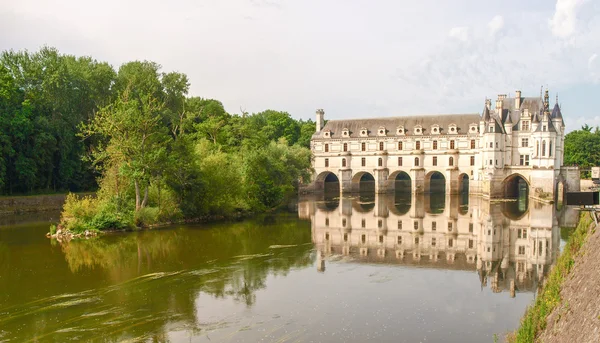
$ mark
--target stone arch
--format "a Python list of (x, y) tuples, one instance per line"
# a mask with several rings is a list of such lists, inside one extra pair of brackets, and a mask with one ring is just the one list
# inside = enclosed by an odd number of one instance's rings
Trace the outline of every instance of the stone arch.
[(316, 189), (327, 192), (338, 192), (339, 194), (340, 188), (340, 182), (339, 178), (335, 173), (328, 171), (324, 171), (317, 176), (315, 180), (315, 185)]
[(458, 191), (460, 194), (465, 193), (469, 193), (469, 185), (470, 187), (469, 180), (469, 176), (465, 173), (463, 173), (459, 175), (458, 180)]
[(375, 192), (375, 180), (374, 175), (370, 173), (365, 171), (360, 171), (355, 174), (352, 178), (352, 190), (356, 192)]
[(433, 170), (435, 171), (431, 171), (425, 175), (425, 182), (424, 193), (444, 193), (446, 188), (446, 179), (443, 173)]
[(386, 183), (386, 188), (395, 192), (406, 192), (411, 193), (411, 188), (412, 180), (410, 176), (406, 171), (399, 170), (390, 174)]
[(518, 173), (514, 173), (505, 178), (502, 182), (503, 194), (504, 198), (529, 198), (530, 186), (528, 181), (525, 177)]

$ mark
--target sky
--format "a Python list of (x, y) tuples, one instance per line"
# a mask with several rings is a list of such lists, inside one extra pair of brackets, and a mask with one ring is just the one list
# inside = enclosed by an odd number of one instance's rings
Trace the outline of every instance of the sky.
[(539, 96), (541, 87), (548, 87), (553, 105), (557, 94), (568, 131), (580, 128), (583, 124), (600, 125), (600, 112), (597, 108), (600, 94), (600, 0), (445, 0), (172, 0), (168, 1), (148, 0), (0, 0), (0, 50), (37, 50), (44, 45), (54, 47), (63, 53), (88, 56), (111, 63), (115, 68), (128, 61), (149, 60), (161, 64), (164, 72), (177, 71), (187, 74), (191, 82), (190, 95), (221, 100), (229, 113), (257, 112), (267, 109), (287, 111), (295, 118), (314, 119), (316, 108), (324, 108), (326, 119), (361, 118), (410, 115), (481, 112), (486, 98), (495, 99), (498, 94), (514, 95), (517, 89), (525, 96)]

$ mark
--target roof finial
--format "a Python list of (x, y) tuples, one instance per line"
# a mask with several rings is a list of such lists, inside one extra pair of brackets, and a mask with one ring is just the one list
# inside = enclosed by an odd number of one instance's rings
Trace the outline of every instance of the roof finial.
[(555, 103), (558, 104), (558, 91), (556, 94), (556, 98)]
[(548, 88), (546, 88), (544, 96), (544, 109), (547, 111), (549, 111), (549, 95)]
[(540, 89), (540, 100), (542, 98), (543, 90), (543, 84)]

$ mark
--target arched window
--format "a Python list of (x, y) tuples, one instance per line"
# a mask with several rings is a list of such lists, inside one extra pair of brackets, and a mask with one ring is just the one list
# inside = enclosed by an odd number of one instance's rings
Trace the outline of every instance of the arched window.
[(414, 164), (415, 166), (419, 166), (419, 158), (417, 157), (415, 157)]
[(329, 167), (329, 159), (327, 158), (326, 157), (324, 161), (325, 163), (325, 167)]
[(539, 141), (536, 141), (536, 156), (539, 156)]
[(437, 166), (437, 156), (433, 156), (432, 160), (432, 164), (433, 166)]
[(403, 145), (402, 141), (399, 141), (398, 144), (398, 150), (402, 150), (403, 149)]
[(549, 157), (552, 157), (553, 147), (552, 141), (550, 141), (549, 144)]
[(546, 142), (544, 139), (542, 142), (542, 156), (545, 156), (546, 154)]
[(402, 158), (402, 157), (398, 157), (398, 166), (402, 166), (402, 161), (403, 163)]
[(348, 145), (349, 144), (345, 143), (343, 145), (343, 150), (344, 152), (348, 151)]
[(379, 150), (384, 150), (384, 144), (385, 143), (381, 142), (379, 144)]
[(380, 166), (380, 168), (383, 164), (383, 160), (384, 159), (380, 158), (378, 160), (378, 166)]
[(342, 167), (346, 167), (346, 160), (344, 157), (342, 160)]
[(454, 159), (453, 157), (449, 157), (449, 166), (453, 166), (454, 164)]

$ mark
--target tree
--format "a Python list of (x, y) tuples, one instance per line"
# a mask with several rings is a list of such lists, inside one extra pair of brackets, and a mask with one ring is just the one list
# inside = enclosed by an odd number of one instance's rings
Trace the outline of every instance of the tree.
[[(101, 162), (119, 165), (122, 174), (133, 180), (135, 188), (135, 210), (138, 211), (146, 206), (148, 199), (148, 189), (152, 175), (160, 169), (164, 161), (168, 139), (165, 128), (161, 123), (161, 114), (164, 108), (164, 104), (152, 95), (143, 95), (139, 92), (135, 94), (127, 87), (113, 104), (102, 109), (89, 124), (82, 127), (84, 136), (99, 135), (105, 139), (105, 143), (98, 146), (94, 156), (96, 163)], [(142, 199), (140, 186), (144, 188), (144, 195)]]
[(592, 133), (592, 126), (584, 125), (581, 130), (576, 130), (569, 133), (565, 136), (564, 147), (564, 165), (577, 165), (584, 168), (600, 165), (600, 131), (597, 129)]

